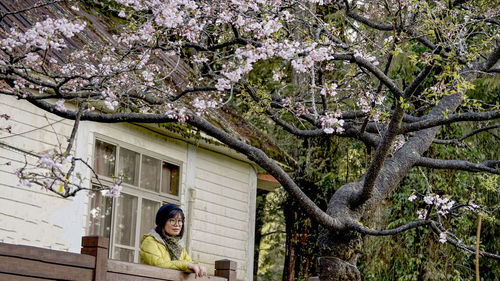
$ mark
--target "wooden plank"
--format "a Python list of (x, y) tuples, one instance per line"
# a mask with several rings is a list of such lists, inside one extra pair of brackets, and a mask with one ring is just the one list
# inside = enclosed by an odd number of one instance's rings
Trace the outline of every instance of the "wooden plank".
[(95, 258), (88, 255), (84, 255), (73, 253), (52, 250), (29, 246), (19, 245), (15, 245), (4, 243), (0, 243), (0, 256), (11, 257), (15, 257), (37, 261), (42, 261), (46, 263), (50, 263), (55, 264), (76, 266), (86, 268), (94, 268)]
[(129, 275), (118, 273), (108, 272), (106, 281), (164, 281), (167, 279), (161, 279), (146, 277), (141, 277), (134, 275)]
[(93, 271), (92, 269), (68, 266), (49, 263), (27, 259), (12, 257), (0, 256), (0, 272), (14, 274), (31, 277), (39, 277), (49, 279), (84, 281), (91, 281), (93, 277)]
[(130, 275), (143, 277), (154, 278), (165, 280), (180, 281), (223, 281), (227, 280), (224, 278), (212, 276), (204, 278), (195, 278), (194, 274), (181, 271), (140, 264), (131, 263), (114, 260), (108, 260), (108, 277), (110, 273), (120, 273), (126, 275)]
[(17, 281), (55, 281), (55, 279), (50, 279), (34, 277), (29, 277), (17, 275), (8, 274), (0, 273), (0, 280)]

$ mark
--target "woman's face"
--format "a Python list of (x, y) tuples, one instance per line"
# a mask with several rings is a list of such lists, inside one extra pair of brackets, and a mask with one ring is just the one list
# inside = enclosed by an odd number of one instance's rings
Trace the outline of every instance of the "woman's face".
[(183, 223), (183, 222), (182, 218), (180, 214), (177, 214), (176, 216), (167, 220), (165, 224), (164, 229), (167, 234), (171, 236), (175, 236), (179, 235), (182, 229)]

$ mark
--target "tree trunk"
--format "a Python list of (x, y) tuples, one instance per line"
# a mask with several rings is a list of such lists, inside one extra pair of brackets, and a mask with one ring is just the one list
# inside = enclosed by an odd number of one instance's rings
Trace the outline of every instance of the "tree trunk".
[(361, 236), (356, 233), (350, 232), (348, 233), (330, 233), (327, 238), (324, 236), (320, 238), (323, 256), (319, 258), (319, 276), (321, 281), (361, 281), (361, 275), (356, 266), (358, 256), (361, 251), (362, 243)]
[(260, 189), (258, 189), (257, 192), (256, 213), (256, 217), (255, 221), (256, 221), (255, 231), (254, 250), (254, 259), (253, 276), (253, 280), (256, 281), (257, 279), (259, 262), (260, 250), (260, 244), (262, 237), (262, 228), (264, 223), (263, 218), (263, 210), (266, 203), (266, 196), (268, 192)]
[(293, 226), (297, 216), (297, 214), (291, 206), (292, 205), (288, 200), (284, 207), (285, 224), (286, 230), (286, 249), (284, 265), (282, 280), (285, 281), (294, 281), (295, 277), (295, 273), (296, 253), (295, 248), (296, 240), (294, 228)]

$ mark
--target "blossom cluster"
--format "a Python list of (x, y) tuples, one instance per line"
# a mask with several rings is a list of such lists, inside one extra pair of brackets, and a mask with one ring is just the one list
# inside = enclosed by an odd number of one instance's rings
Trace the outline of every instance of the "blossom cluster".
[[(83, 180), (79, 174), (74, 175), (73, 173), (70, 174), (74, 167), (75, 159), (73, 155), (69, 154), (60, 153), (55, 150), (49, 150), (42, 154), (37, 162), (32, 166), (28, 166), (28, 162), (24, 167), (15, 170), (15, 173), (19, 180), (19, 186), (24, 186), (28, 187), (39, 186), (43, 189), (52, 191), (62, 195), (64, 195), (76, 189), (80, 188)], [(122, 185), (115, 183), (101, 190), (104, 196), (113, 197), (119, 197), (122, 189)], [(65, 189), (69, 187), (69, 191)]]
[(335, 132), (339, 133), (339, 134), (345, 131), (343, 127), (345, 121), (342, 118), (342, 114), (339, 112), (337, 112), (333, 114), (327, 113), (322, 117), (321, 121), (321, 125), (323, 129), (324, 133), (331, 134)]
[(366, 91), (366, 92), (358, 94), (356, 104), (360, 107), (363, 112), (369, 112), (372, 108), (372, 103), (376, 105), (381, 105), (385, 99), (385, 96), (381, 95), (377, 95), (372, 93), (368, 91)]
[(455, 203), (455, 201), (448, 198), (442, 197), (439, 195), (435, 194), (435, 195), (424, 196), (423, 200), (426, 204), (430, 205), (434, 205), (436, 209), (438, 214), (443, 215), (444, 215), (448, 214), (450, 210), (451, 210)]
[(65, 165), (69, 165), (73, 160), (72, 154), (64, 155), (51, 150), (42, 154), (40, 158), (32, 168), (23, 167), (15, 170), (15, 173), (19, 179), (19, 185), (30, 187), (36, 184), (47, 190), (51, 189), (53, 190), (57, 190), (62, 194), (62, 186), (68, 181)]
[(103, 194), (108, 197), (119, 197), (121, 193), (122, 187), (123, 186), (116, 184), (114, 184), (108, 187), (108, 189), (104, 190), (103, 189)]
[[(22, 32), (14, 28), (10, 29), (10, 34), (5, 38), (0, 41), (0, 48), (10, 52), (17, 48), (28, 50), (35, 48), (43, 50), (50, 48), (53, 50), (59, 50), (66, 47), (66, 43), (62, 37), (70, 38), (85, 28), (86, 23), (73, 23), (66, 19), (56, 19), (48, 18), (42, 22), (38, 22), (31, 28), (24, 32)], [(28, 60), (33, 60), (36, 58), (32, 57)]]
[[(434, 195), (427, 195), (423, 197), (423, 201), (428, 205), (434, 207), (439, 215), (445, 215), (449, 213), (455, 204), (456, 202), (455, 201), (445, 197), (443, 197), (437, 194), (432, 194)], [(424, 219), (427, 215), (428, 211), (425, 209), (421, 209), (417, 211), (417, 214), (419, 219)], [(409, 196), (407, 200), (411, 202), (417, 199), (417, 195), (413, 194)]]
[[(252, 38), (260, 42), (253, 44), (244, 44), (235, 46), (233, 55), (226, 57), (221, 69), (210, 79), (189, 78), (204, 86), (211, 84), (221, 93), (230, 90), (250, 73), (257, 62), (277, 58), (290, 65), (295, 71), (304, 73), (312, 70), (315, 65), (333, 60), (336, 46), (327, 35), (317, 41), (305, 40), (295, 40), (281, 34), (286, 34), (284, 22), (297, 20), (291, 10), (282, 8), (298, 4), (293, 1), (268, 0), (230, 1), (204, 1), (182, 0), (163, 1), (143, 0), (119, 0), (115, 2), (122, 5), (119, 15), (134, 23), (133, 28), (127, 29), (114, 36), (109, 45), (93, 46), (73, 52), (64, 63), (54, 60), (49, 65), (59, 77), (71, 77), (61, 89), (65, 92), (78, 92), (82, 89), (98, 88), (101, 93), (100, 97), (93, 95), (91, 101), (101, 101), (93, 105), (100, 105), (113, 112), (121, 105), (137, 108), (140, 112), (161, 113), (185, 122), (187, 109), (180, 103), (171, 103), (151, 104), (142, 102), (138, 104), (126, 97), (128, 92), (147, 93), (167, 100), (173, 93), (166, 86), (165, 80), (167, 75), (161, 76), (164, 66), (155, 62), (162, 61), (167, 57), (178, 61), (183, 46), (187, 41), (202, 46), (200, 34), (207, 26), (226, 31), (228, 26), (238, 27), (241, 38)], [(62, 36), (71, 37), (85, 28), (84, 24), (72, 23), (65, 19), (48, 19), (25, 33), (13, 30), (7, 37), (16, 41), (25, 42), (24, 47), (34, 45), (28, 40), (19, 40), (22, 34), (38, 34), (36, 38), (51, 38), (47, 42), (59, 42), (60, 45), (51, 46), (55, 51), (65, 46)], [(196, 111), (201, 112), (221, 105), (221, 100), (203, 96), (194, 98), (191, 103)], [(324, 116), (322, 122), (325, 130), (329, 132), (334, 128), (338, 132), (342, 132), (343, 121), (336, 117)], [(22, 79), (15, 80), (17, 91), (26, 98), (32, 87), (43, 93), (44, 89)], [(25, 51), (24, 63), (35, 68), (41, 59), (40, 54)], [(213, 64), (213, 54), (201, 52), (191, 62), (197, 64)], [(320, 93), (331, 98), (336, 95), (337, 84), (329, 83), (324, 85)], [(298, 115), (307, 113), (309, 108), (298, 103), (293, 107)], [(273, 69), (273, 79), (280, 80), (287, 76), (280, 69)], [(55, 102), (55, 109), (61, 112), (67, 111), (63, 99)], [(141, 16), (141, 21), (134, 21), (133, 13)], [(309, 1), (316, 4), (326, 4), (330, 1)], [(161, 44), (161, 50), (150, 48)], [(5, 41), (5, 45), (9, 46), (15, 43)], [(89, 106), (88, 110), (93, 110), (95, 106)], [(300, 9), (307, 9), (300, 4)], [(258, 13), (262, 17), (254, 17)]]

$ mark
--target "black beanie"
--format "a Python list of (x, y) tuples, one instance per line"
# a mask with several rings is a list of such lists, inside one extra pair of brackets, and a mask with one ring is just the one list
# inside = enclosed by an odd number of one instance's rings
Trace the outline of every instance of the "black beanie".
[(155, 221), (157, 226), (159, 226), (164, 227), (164, 226), (169, 214), (173, 211), (175, 210), (179, 210), (182, 214), (182, 211), (177, 205), (173, 204), (166, 204), (159, 208), (158, 213), (157, 211), (156, 219)]

